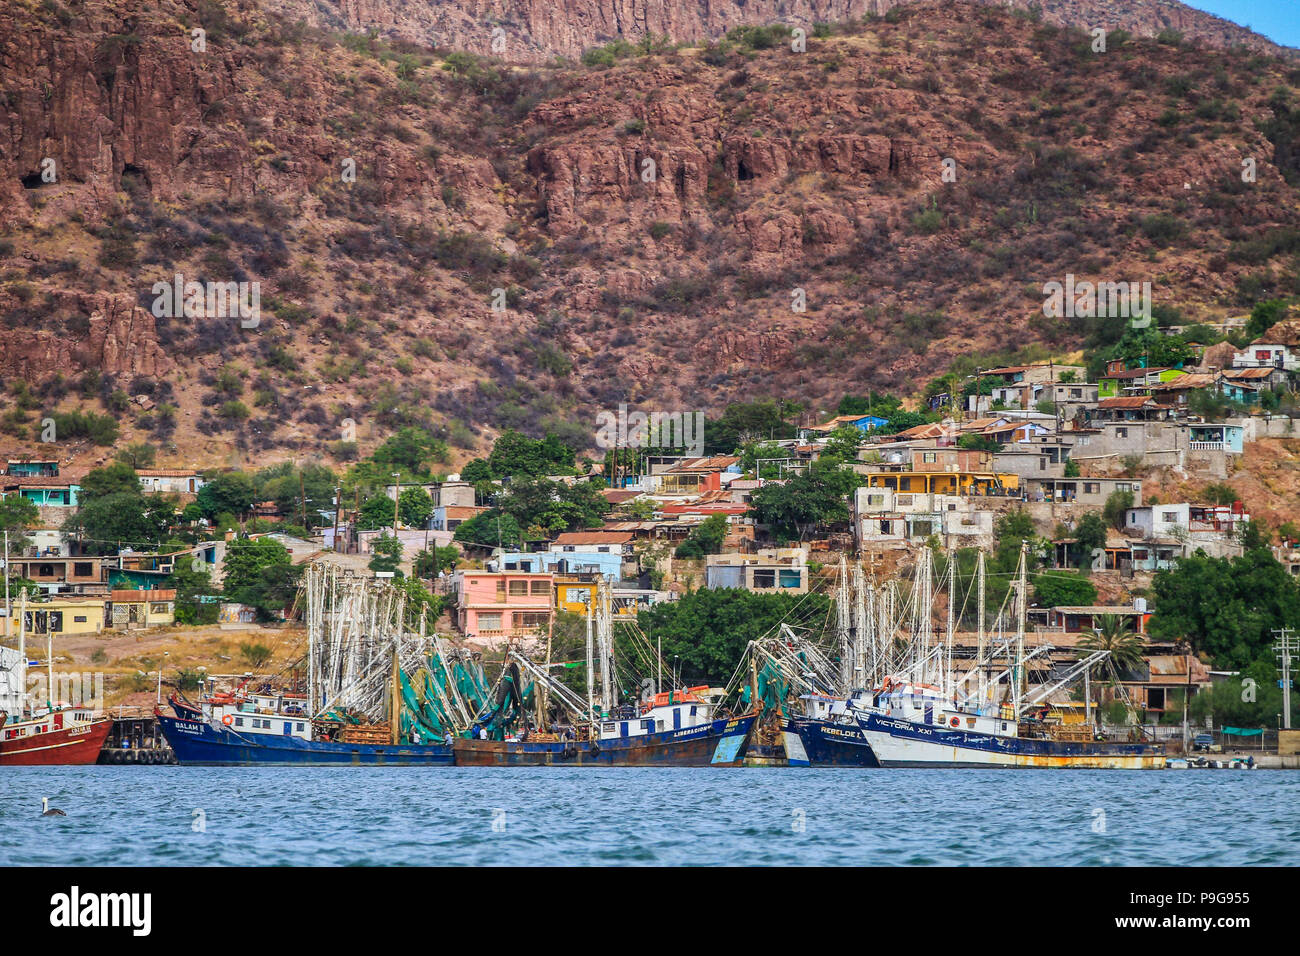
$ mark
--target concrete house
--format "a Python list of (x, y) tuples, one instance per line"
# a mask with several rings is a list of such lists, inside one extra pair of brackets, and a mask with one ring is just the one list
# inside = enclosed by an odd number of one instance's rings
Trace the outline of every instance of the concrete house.
[(199, 473), (193, 470), (177, 469), (136, 469), (142, 491), (146, 493), (160, 493), (184, 495), (195, 495), (206, 483)]
[(510, 638), (545, 633), (551, 625), (554, 611), (553, 577), (550, 573), (495, 572), (464, 570), (453, 574), (453, 585), (457, 600), (456, 616), (459, 629), (469, 638), (492, 644), (499, 644)]
[(808, 570), (805, 551), (800, 548), (764, 549), (755, 554), (726, 553), (706, 556), (706, 588), (741, 588), (762, 593), (785, 593), (802, 594), (808, 590)]

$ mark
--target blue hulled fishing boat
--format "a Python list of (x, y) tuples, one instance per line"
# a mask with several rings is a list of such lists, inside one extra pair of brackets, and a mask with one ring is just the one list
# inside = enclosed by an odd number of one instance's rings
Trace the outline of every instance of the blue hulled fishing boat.
[(311, 738), (311, 721), (301, 717), (263, 716), (253, 712), (239, 713), (228, 722), (191, 717), (173, 716), (155, 710), (159, 726), (181, 765), (218, 766), (262, 764), (267, 765), (381, 765), (414, 766), (450, 765), (453, 761), (452, 748), (446, 744), (368, 743)]

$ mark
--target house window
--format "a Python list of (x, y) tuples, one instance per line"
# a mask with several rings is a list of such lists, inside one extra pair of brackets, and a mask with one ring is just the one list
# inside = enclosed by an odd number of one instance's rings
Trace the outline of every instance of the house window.
[(776, 571), (771, 569), (765, 570), (755, 570), (753, 573), (753, 588), (774, 588), (776, 585)]
[(1165, 511), (1161, 513), (1161, 520), (1166, 523), (1176, 523), (1178, 518), (1177, 512)]
[(872, 494), (867, 497), (868, 506), (883, 506), (884, 496), (877, 494)]
[(87, 623), (88, 619), (86, 615), (74, 615), (74, 623)]
[(779, 573), (779, 585), (783, 588), (798, 588), (801, 583), (801, 572), (796, 570), (781, 570)]
[(1099, 483), (1091, 482), (1085, 482), (1083, 490), (1085, 494), (1095, 494), (1099, 493), (1100, 489)]
[(937, 461), (937, 457), (935, 452), (924, 452), (922, 455), (922, 461), (926, 463), (932, 463)]
[(510, 580), (508, 584), (510, 596), (526, 596), (528, 593), (528, 586), (529, 582), (522, 580)]
[(516, 613), (515, 618), (518, 627), (533, 628), (545, 627), (549, 622), (549, 613), (544, 611), (531, 611)]
[(477, 625), (480, 631), (493, 631), (501, 629), (502, 615), (499, 613), (480, 613), (477, 618)]
[(505, 580), (499, 577), (496, 581), (496, 594), (498, 601), (503, 601), (506, 595), (505, 589), (506, 585)]
[(1128, 436), (1127, 428), (1116, 428), (1116, 438), (1127, 438)]
[(530, 582), (530, 591), (532, 595), (546, 595), (549, 591), (549, 583), (545, 581), (537, 580)]
[(74, 564), (74, 575), (79, 576), (88, 576), (92, 575), (92, 564), (88, 562), (78, 562)]

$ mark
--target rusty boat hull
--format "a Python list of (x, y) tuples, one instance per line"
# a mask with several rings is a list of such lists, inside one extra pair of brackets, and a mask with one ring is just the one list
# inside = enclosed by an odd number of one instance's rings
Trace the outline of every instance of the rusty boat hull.
[(460, 766), (664, 766), (689, 767), (738, 767), (743, 765), (747, 741), (755, 719), (753, 715), (715, 720), (697, 727), (648, 733), (640, 736), (618, 737), (598, 741), (546, 740), (500, 741), (458, 738), (454, 741), (455, 765)]

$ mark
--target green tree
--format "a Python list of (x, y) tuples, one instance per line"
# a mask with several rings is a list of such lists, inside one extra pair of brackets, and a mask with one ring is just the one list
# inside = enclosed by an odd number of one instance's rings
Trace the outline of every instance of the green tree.
[(864, 480), (855, 472), (832, 460), (815, 462), (804, 472), (782, 483), (768, 483), (753, 493), (751, 501), (754, 516), (759, 523), (766, 525), (777, 535), (802, 539), (819, 526), (846, 521), (850, 517), (846, 499)]
[[(1013, 572), (1018, 568), (1022, 542), (1029, 541), (1031, 544), (1036, 541), (1036, 529), (1033, 520), (1028, 511), (1021, 508), (1002, 514), (995, 522), (994, 527), (996, 546), (987, 570), (1003, 574)], [(1037, 565), (1037, 556), (1035, 548), (1031, 546), (1027, 558), (1027, 572), (1032, 571)]]
[(504, 513), (498, 509), (489, 509), (456, 526), (453, 536), (455, 540), (494, 547), (499, 546), (509, 549), (520, 547), (522, 540), (522, 534), (518, 523), (512, 515)]
[(417, 486), (402, 490), (399, 500), (398, 511), (401, 522), (412, 528), (422, 528), (426, 526), (434, 510), (432, 498), (423, 488)]
[(730, 454), (748, 444), (759, 441), (769, 441), (795, 437), (796, 427), (788, 421), (802, 412), (800, 404), (769, 399), (750, 403), (731, 403), (717, 419), (705, 419), (705, 450), (714, 454)]
[(776, 443), (762, 442), (752, 442), (740, 449), (740, 466), (743, 472), (759, 478), (772, 479), (780, 477), (781, 467), (777, 462), (768, 461), (763, 464), (761, 475), (758, 471), (760, 459), (787, 459), (791, 456), (787, 448)]
[(127, 464), (134, 469), (152, 467), (156, 459), (156, 449), (150, 444), (142, 442), (128, 445), (117, 450), (114, 457), (117, 461)]
[(587, 479), (569, 483), (552, 481), (543, 477), (524, 477), (512, 480), (497, 498), (497, 508), (514, 518), (519, 527), (527, 530), (531, 535), (548, 536), (559, 532), (586, 529), (600, 526), (610, 506), (602, 493), (602, 486), (599, 481)]
[[(1141, 661), (1146, 642), (1142, 635), (1133, 632), (1127, 620), (1117, 615), (1103, 614), (1096, 617), (1093, 627), (1079, 640), (1078, 645), (1081, 655), (1098, 651), (1109, 651), (1109, 656), (1102, 666), (1105, 673), (1109, 675), (1111, 687), (1117, 687), (1122, 673), (1137, 666)], [(1096, 689), (1099, 714), (1104, 681), (1097, 681), (1094, 685)]]
[(487, 461), (492, 478), (515, 478), (527, 476), (533, 477), (574, 474), (574, 450), (565, 444), (556, 436), (548, 433), (540, 440), (531, 439), (516, 431), (506, 430), (495, 442)]
[(1253, 308), (1245, 330), (1246, 336), (1252, 340), (1262, 337), (1277, 323), (1285, 319), (1289, 306), (1285, 299), (1274, 299), (1259, 302)]
[(1073, 549), (1074, 557), (1079, 567), (1083, 569), (1091, 569), (1094, 555), (1099, 549), (1104, 550), (1107, 537), (1107, 526), (1098, 512), (1088, 512), (1078, 522), (1074, 531), (1075, 544)]
[(206, 482), (196, 495), (196, 501), (203, 510), (204, 516), (211, 520), (226, 514), (238, 516), (246, 514), (251, 508), (255, 500), (256, 487), (252, 477), (240, 471), (229, 471), (219, 473), (209, 478), (205, 477)]
[(12, 544), (26, 536), (27, 531), (40, 523), (40, 510), (32, 501), (18, 494), (12, 494), (0, 499), (0, 531), (9, 531)]
[(176, 561), (173, 572), (167, 582), (167, 587), (176, 589), (175, 618), (177, 623), (194, 625), (216, 623), (220, 605), (215, 601), (206, 601), (202, 599), (218, 594), (220, 589), (214, 588), (208, 569), (186, 560)]
[(289, 553), (280, 543), (269, 537), (235, 539), (228, 544), (224, 561), (224, 587), (226, 595), (230, 600), (254, 607), (265, 617), (273, 619), (292, 599), (297, 589), (302, 569), (293, 565)]
[(1155, 604), (1148, 630), (1154, 640), (1187, 640), (1195, 652), (1207, 655), (1217, 669), (1240, 670), (1257, 660), (1272, 661), (1272, 629), (1294, 625), (1300, 618), (1300, 583), (1265, 549), (1253, 549), (1236, 558), (1210, 558), (1200, 551), (1179, 561), (1173, 569), (1157, 571), (1152, 584)]
[(1103, 507), (1102, 516), (1106, 523), (1117, 530), (1121, 530), (1126, 526), (1126, 511), (1134, 506), (1134, 496), (1131, 491), (1116, 491), (1110, 492)]
[(433, 436), (423, 429), (409, 426), (400, 429), (377, 448), (371, 457), (379, 468), (388, 471), (399, 470), (403, 475), (418, 478), (426, 478), (429, 474), (428, 466), (430, 462), (444, 463), (450, 459), (446, 442)]
[[(663, 602), (639, 613), (638, 623), (642, 633), (654, 635), (655, 642), (661, 642), (663, 661), (672, 668), (675, 661), (684, 682), (725, 683), (735, 671), (750, 641), (774, 633), (781, 622), (811, 627), (814, 632), (809, 636), (815, 640), (828, 617), (831, 602), (825, 596), (813, 593), (804, 595), (760, 594), (741, 589), (705, 589), (684, 594), (678, 601)], [(631, 648), (625, 648), (622, 660), (633, 660)], [(619, 642), (628, 640), (620, 635)]]
[(146, 551), (156, 547), (167, 537), (170, 526), (175, 517), (174, 499), (160, 495), (142, 496), (137, 488), (133, 491), (94, 497), (89, 503), (84, 503), (63, 524), (64, 531), (80, 538), (83, 551), (88, 554), (116, 554), (120, 546)]
[(460, 550), (454, 545), (436, 546), (418, 552), (414, 560), (414, 573), (416, 577), (431, 579), (436, 577), (441, 571), (454, 569), (460, 557)]
[(679, 558), (699, 558), (709, 554), (715, 554), (720, 552), (727, 533), (728, 523), (726, 514), (713, 514), (693, 530), (685, 541), (676, 549), (675, 556)]
[(995, 454), (1003, 450), (1003, 445), (987, 435), (967, 434), (960, 437), (957, 443), (958, 448), (977, 450), (990, 452)]
[(385, 494), (376, 494), (366, 499), (362, 504), (357, 521), (358, 528), (362, 530), (376, 530), (393, 526), (395, 516), (400, 517), (399, 507), (394, 500)]
[(889, 422), (880, 430), (885, 434), (893, 434), (928, 423), (931, 419), (928, 415), (915, 412), (899, 411), (890, 417)]
[(319, 527), (331, 523), (338, 480), (334, 472), (324, 465), (312, 464), (296, 467), (289, 461), (258, 471), (254, 477), (256, 500), (272, 500), (282, 514), (294, 516), (304, 515), (308, 528)]
[(1062, 571), (1041, 572), (1032, 579), (1034, 590), (1034, 600), (1041, 607), (1049, 608), (1054, 607), (1089, 606), (1095, 603), (1097, 595), (1096, 588), (1085, 578), (1073, 573)]
[(80, 483), (79, 502), (83, 506), (98, 499), (117, 494), (141, 494), (141, 485), (134, 467), (125, 462), (117, 461), (87, 473)]
[(372, 546), (373, 556), (368, 565), (369, 569), (376, 572), (389, 572), (401, 576), (400, 565), (404, 549), (401, 540), (389, 534), (385, 534), (373, 542)]

